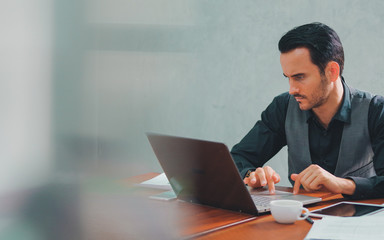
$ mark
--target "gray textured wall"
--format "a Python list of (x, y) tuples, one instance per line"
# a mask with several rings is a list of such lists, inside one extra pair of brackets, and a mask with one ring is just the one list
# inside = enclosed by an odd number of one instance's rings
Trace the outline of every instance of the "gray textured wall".
[[(162, 171), (146, 138), (145, 132), (155, 132), (223, 142), (230, 148), (246, 134), (260, 117), (261, 113), (276, 95), (288, 90), (288, 82), (283, 77), (276, 43), (284, 33), (295, 26), (316, 21), (326, 23), (337, 31), (344, 45), (346, 58), (344, 74), (347, 82), (352, 86), (378, 94), (384, 94), (383, 73), (384, 2), (380, 0), (312, 0), (269, 1), (261, 0), (53, 0), (2, 0), (0, 11), (0, 113), (0, 157), (2, 164), (0, 171), (0, 196), (8, 200), (2, 208), (5, 215), (0, 218), (8, 223), (0, 231), (0, 239), (14, 239), (16, 235), (29, 239), (46, 239), (39, 235), (49, 234), (48, 239), (59, 239), (69, 233), (76, 239), (100, 237), (99, 231), (110, 236), (137, 236), (141, 239), (169, 239), (178, 224), (166, 227), (156, 219), (166, 219), (174, 215), (164, 209), (155, 208), (142, 199), (125, 199), (127, 187), (120, 184), (122, 178), (153, 171)], [(268, 163), (282, 175), (281, 185), (289, 185), (287, 178), (287, 155), (285, 148)]]
[[(52, 173), (65, 177), (90, 174), (120, 178), (161, 169), (145, 136), (145, 132), (155, 132), (223, 142), (230, 148), (246, 134), (260, 117), (261, 113), (276, 95), (288, 90), (288, 82), (283, 77), (276, 43), (284, 33), (295, 26), (316, 21), (326, 23), (338, 32), (344, 45), (346, 58), (344, 75), (349, 85), (378, 94), (384, 94), (382, 62), (384, 54), (383, 41), (384, 5), (382, 1), (333, 0), (311, 1), (298, 0), (281, 1), (242, 0), (238, 1), (180, 0), (36, 0), (34, 4), (27, 0), (5, 1), (2, 9), (1, 74), (1, 133), (1, 158), (8, 160), (3, 169), (0, 191), (11, 187), (13, 183), (20, 185), (38, 182)], [(284, 148), (270, 163), (282, 176), (282, 185), (288, 185), (286, 152)]]
[[(379, 94), (384, 91), (382, 67), (384, 48), (382, 47), (384, 15), (382, 1), (247, 1), (185, 1), (181, 4), (176, 1), (164, 1), (154, 15), (153, 10), (137, 4), (136, 16), (129, 16), (127, 30), (137, 34), (131, 42), (130, 51), (104, 52), (92, 59), (99, 59), (96, 67), (91, 68), (104, 72), (97, 81), (106, 89), (101, 91), (105, 96), (100, 103), (100, 127), (101, 137), (109, 136), (122, 144), (121, 149), (110, 154), (121, 154), (120, 159), (131, 161), (132, 173), (150, 171), (161, 171), (146, 139), (144, 133), (150, 131), (225, 142), (230, 148), (243, 137), (260, 117), (261, 113), (270, 102), (275, 95), (288, 90), (288, 84), (282, 75), (277, 47), (277, 42), (284, 33), (295, 26), (316, 21), (326, 23), (337, 31), (344, 45), (346, 58), (344, 77), (350, 85)], [(282, 185), (288, 185), (287, 174), (287, 156), (285, 148), (270, 163), (282, 176)]]
[[(236, 143), (249, 131), (274, 96), (288, 90), (287, 80), (283, 78), (277, 47), (277, 42), (284, 33), (295, 26), (316, 21), (322, 22), (336, 29), (344, 45), (346, 58), (344, 77), (350, 85), (379, 94), (384, 92), (382, 64), (384, 52), (382, 45), (384, 16), (383, 1), (203, 1), (171, 1), (115, 1), (88, 2), (93, 7), (87, 13), (86, 24), (94, 27), (96, 33), (93, 48), (85, 52), (84, 80), (89, 86), (85, 88), (86, 93), (97, 85), (95, 97), (97, 101), (97, 124), (98, 153), (96, 157), (99, 164), (118, 167), (128, 163), (122, 174), (132, 175), (143, 172), (161, 170), (144, 134), (149, 131), (224, 142), (231, 148)], [(269, 162), (282, 176), (282, 185), (288, 185), (286, 148)]]

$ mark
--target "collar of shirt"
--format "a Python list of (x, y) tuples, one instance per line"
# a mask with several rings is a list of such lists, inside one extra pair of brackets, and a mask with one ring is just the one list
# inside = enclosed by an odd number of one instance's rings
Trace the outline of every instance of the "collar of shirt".
[[(351, 99), (350, 90), (343, 77), (341, 77), (344, 90), (344, 94), (341, 106), (335, 115), (332, 119), (331, 122), (335, 120), (342, 121), (340, 122), (350, 123), (351, 119)], [(308, 110), (306, 111), (305, 111), (307, 119), (307, 122), (314, 119), (316, 117), (312, 110)]]

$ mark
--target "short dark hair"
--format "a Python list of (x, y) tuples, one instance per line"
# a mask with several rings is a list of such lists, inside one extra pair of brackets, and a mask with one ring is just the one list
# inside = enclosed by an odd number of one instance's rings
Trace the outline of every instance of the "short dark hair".
[(301, 47), (305, 47), (309, 50), (311, 58), (312, 63), (318, 66), (320, 73), (324, 74), (326, 65), (331, 61), (334, 61), (338, 63), (340, 67), (340, 76), (342, 76), (343, 69), (344, 65), (344, 53), (342, 44), (336, 32), (331, 28), (326, 25), (321, 23), (316, 22), (296, 27), (286, 33), (280, 40), (278, 44), (279, 49), (281, 53), (286, 53), (294, 49)]

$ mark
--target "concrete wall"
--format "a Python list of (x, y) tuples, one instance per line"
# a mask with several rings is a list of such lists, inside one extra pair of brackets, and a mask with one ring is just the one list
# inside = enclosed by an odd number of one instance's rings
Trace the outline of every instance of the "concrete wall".
[[(384, 94), (383, 73), (383, 58), (384, 18), (382, 1), (332, 0), (312, 1), (300, 0), (284, 1), (243, 0), (239, 1), (179, 0), (67, 0), (40, 0), (33, 4), (21, 1), (6, 1), (2, 10), (2, 50), (1, 91), (4, 99), (1, 103), (2, 118), (1, 157), (10, 163), (3, 170), (11, 169), (17, 174), (2, 174), (2, 176), (24, 176), (24, 172), (16, 169), (26, 166), (30, 175), (43, 176), (42, 171), (62, 174), (69, 176), (88, 172), (120, 178), (161, 169), (145, 136), (145, 132), (155, 132), (225, 142), (230, 148), (246, 134), (260, 117), (261, 113), (276, 95), (288, 90), (288, 81), (283, 77), (276, 43), (285, 32), (298, 25), (318, 21), (329, 25), (337, 31), (344, 45), (346, 58), (344, 75), (349, 85), (378, 94)], [(282, 185), (289, 185), (287, 178), (287, 155), (285, 148), (269, 162), (282, 176)], [(25, 177), (25, 183), (30, 183), (33, 177)], [(1, 182), (13, 182), (10, 177)]]
[[(117, 166), (128, 163), (128, 168), (123, 169), (128, 175), (143, 172), (161, 170), (144, 134), (148, 131), (225, 142), (230, 148), (250, 130), (274, 96), (288, 90), (288, 81), (283, 77), (276, 43), (285, 32), (296, 26), (316, 21), (323, 22), (337, 31), (344, 45), (346, 58), (344, 75), (348, 83), (354, 87), (380, 94), (384, 92), (382, 63), (384, 52), (382, 41), (384, 34), (382, 26), (384, 22), (383, 5), (381, 1), (212, 1), (160, 1), (123, 1), (99, 1), (99, 5), (89, 2), (92, 6), (86, 22), (100, 28), (94, 48), (86, 53), (84, 71), (91, 87), (95, 81), (97, 86), (98, 140), (104, 143), (99, 150), (98, 161), (103, 164), (108, 160)], [(289, 185), (287, 178), (287, 153), (285, 148), (268, 163), (282, 175), (281, 185)]]

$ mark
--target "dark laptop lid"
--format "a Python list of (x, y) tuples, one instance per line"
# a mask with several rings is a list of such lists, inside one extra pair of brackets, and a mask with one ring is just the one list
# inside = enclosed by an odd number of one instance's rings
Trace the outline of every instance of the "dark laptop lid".
[(186, 201), (225, 209), (253, 214), (257, 214), (256, 208), (244, 183), (243, 182), (226, 145), (221, 143), (171, 136), (156, 134), (147, 134), (150, 143), (172, 187), (179, 199)]

